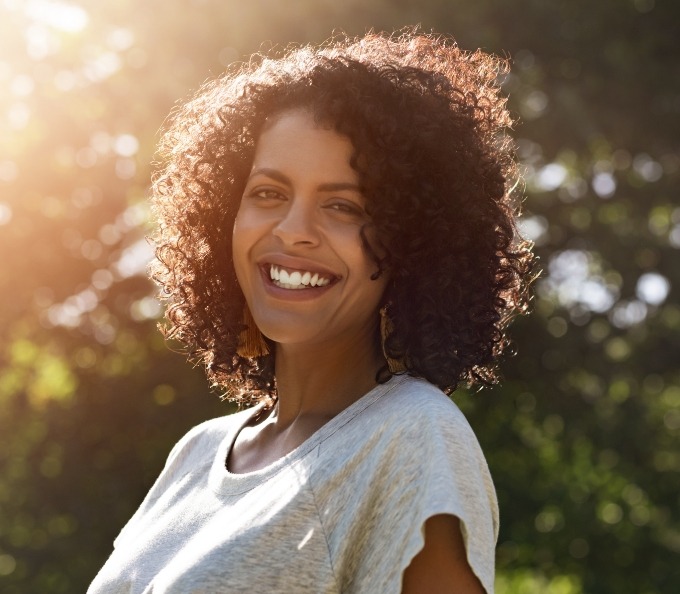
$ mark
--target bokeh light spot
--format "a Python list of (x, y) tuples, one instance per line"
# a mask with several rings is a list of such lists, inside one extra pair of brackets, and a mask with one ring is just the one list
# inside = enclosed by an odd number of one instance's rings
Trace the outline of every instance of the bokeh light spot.
[(654, 160), (647, 153), (641, 153), (634, 158), (633, 163), (633, 167), (638, 175), (648, 182), (654, 182), (659, 180), (663, 174), (663, 168), (660, 163)]
[(656, 272), (642, 274), (638, 280), (636, 287), (636, 294), (642, 300), (651, 305), (659, 305), (665, 301), (669, 293), (671, 285), (667, 278)]
[(550, 334), (556, 338), (560, 338), (564, 336), (567, 332), (568, 328), (568, 323), (562, 318), (557, 316), (550, 319), (547, 325), (547, 329)]
[(599, 172), (594, 175), (592, 182), (593, 189), (598, 196), (602, 198), (610, 198), (616, 192), (616, 181), (612, 174), (608, 172)]
[(83, 347), (77, 351), (74, 358), (77, 366), (83, 369), (91, 368), (95, 365), (97, 361), (97, 357), (96, 353), (92, 348), (88, 347)]
[(107, 245), (113, 245), (119, 241), (122, 236), (119, 230), (116, 225), (110, 224), (105, 224), (100, 230), (98, 235), (100, 240)]
[(611, 502), (607, 502), (602, 505), (598, 511), (599, 517), (606, 523), (611, 525), (616, 524), (621, 521), (623, 514), (622, 508), (618, 504)]
[(544, 217), (539, 215), (537, 216), (533, 216), (523, 217), (518, 224), (520, 233), (522, 237), (538, 245), (544, 244), (548, 237), (548, 231), (549, 225), (547, 219)]
[(123, 158), (121, 159), (117, 159), (115, 165), (115, 172), (117, 177), (122, 180), (126, 180), (131, 179), (135, 176), (137, 168), (136, 163), (133, 159), (127, 158)]
[(634, 300), (627, 302), (621, 302), (616, 305), (611, 314), (610, 318), (613, 324), (619, 328), (626, 328), (640, 323), (645, 320), (648, 312), (647, 305), (639, 300)]
[(614, 337), (605, 343), (605, 353), (609, 359), (616, 362), (620, 362), (625, 360), (631, 355), (631, 348), (627, 341), (620, 337)]
[(539, 190), (551, 191), (556, 189), (561, 186), (567, 177), (567, 170), (561, 165), (557, 163), (550, 163), (539, 170), (535, 177), (534, 182)]
[(138, 241), (123, 251), (118, 261), (114, 264), (113, 268), (121, 278), (126, 278), (131, 276), (145, 274), (149, 262), (153, 256), (153, 251), (145, 239)]
[(175, 400), (176, 394), (175, 389), (171, 386), (167, 384), (162, 384), (157, 386), (153, 391), (153, 398), (156, 403), (160, 406), (166, 406), (170, 404)]
[(97, 289), (103, 291), (109, 288), (112, 284), (114, 279), (113, 274), (108, 270), (104, 269), (100, 269), (95, 271), (92, 275), (92, 285)]
[(131, 134), (121, 134), (116, 137), (113, 143), (113, 150), (119, 155), (125, 157), (130, 157), (136, 154), (139, 148), (139, 143), (136, 137)]
[(134, 33), (128, 28), (121, 27), (113, 30), (107, 37), (107, 43), (114, 51), (123, 51), (129, 49), (134, 43)]
[(13, 573), (16, 567), (16, 562), (15, 558), (11, 555), (7, 554), (0, 554), (0, 576), (7, 576)]
[(130, 312), (133, 319), (137, 321), (143, 321), (149, 319), (156, 319), (161, 315), (162, 311), (161, 305), (156, 298), (148, 296), (134, 302), (133, 303), (130, 308)]
[(523, 116), (528, 120), (539, 118), (545, 111), (549, 103), (548, 96), (543, 91), (537, 90), (533, 90), (525, 97), (520, 107)]
[(56, 53), (60, 47), (60, 43), (58, 37), (47, 27), (41, 23), (34, 23), (26, 28), (24, 33), (26, 44), (26, 51), (29, 57), (35, 61), (39, 61), (52, 54)]

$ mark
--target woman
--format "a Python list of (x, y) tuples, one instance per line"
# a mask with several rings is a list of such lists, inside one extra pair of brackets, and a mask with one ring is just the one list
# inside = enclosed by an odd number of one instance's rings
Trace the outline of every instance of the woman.
[(503, 65), (484, 53), (465, 54), (447, 40), (408, 32), (397, 38), (377, 35), (292, 50), (277, 59), (261, 58), (210, 83), (175, 114), (161, 143), (162, 167), (153, 184), (158, 227), (155, 277), (169, 301), (167, 335), (181, 341), (206, 364), (209, 378), (231, 398), (254, 407), (195, 427), (175, 446), (159, 479), (115, 542), (115, 550), (88, 592), (92, 593), (279, 592), (492, 592), (498, 519), (494, 489), (480, 447), (461, 413), (447, 397), (461, 382), (486, 384), (495, 381), (494, 364), (506, 344), (504, 329), (509, 317), (525, 308), (530, 252), (515, 233), (515, 210), (510, 195), (513, 164), (503, 132), (511, 122), (495, 82)]

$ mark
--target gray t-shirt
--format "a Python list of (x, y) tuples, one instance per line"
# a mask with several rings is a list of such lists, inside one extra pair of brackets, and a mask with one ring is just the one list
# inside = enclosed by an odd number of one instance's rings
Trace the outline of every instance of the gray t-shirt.
[(335, 417), (295, 450), (262, 470), (244, 474), (232, 474), (225, 468), (228, 452), (237, 434), (253, 415), (253, 409), (202, 423), (183, 437), (173, 449), (159, 478), (115, 542), (114, 551), (88, 590), (88, 594), (289, 593), (400, 593), (403, 572), (423, 545), (423, 524), (432, 515), (451, 514), (460, 518), (469, 564), (489, 594), (493, 592), (495, 543), (498, 529), (498, 512), (494, 488), (479, 444), (461, 412), (442, 392), (428, 382), (399, 375), (378, 386)]

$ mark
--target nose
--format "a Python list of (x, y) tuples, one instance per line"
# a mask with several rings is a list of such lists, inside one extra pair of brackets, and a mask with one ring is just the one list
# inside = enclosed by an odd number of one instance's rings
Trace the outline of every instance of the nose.
[(286, 245), (295, 245), (304, 244), (312, 246), (319, 244), (319, 237), (314, 218), (314, 206), (310, 202), (298, 198), (294, 198), (289, 202), (289, 206), (284, 213), (274, 228), (273, 233), (278, 238)]

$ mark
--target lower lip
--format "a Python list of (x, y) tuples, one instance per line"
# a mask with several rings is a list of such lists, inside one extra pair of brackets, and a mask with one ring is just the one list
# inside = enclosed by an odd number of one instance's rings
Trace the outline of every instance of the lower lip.
[(264, 286), (267, 293), (275, 298), (290, 301), (308, 301), (319, 297), (323, 295), (334, 286), (335, 281), (328, 284), (322, 287), (313, 287), (302, 289), (285, 289), (274, 284), (268, 273), (264, 269), (260, 268), (260, 272), (263, 279)]

